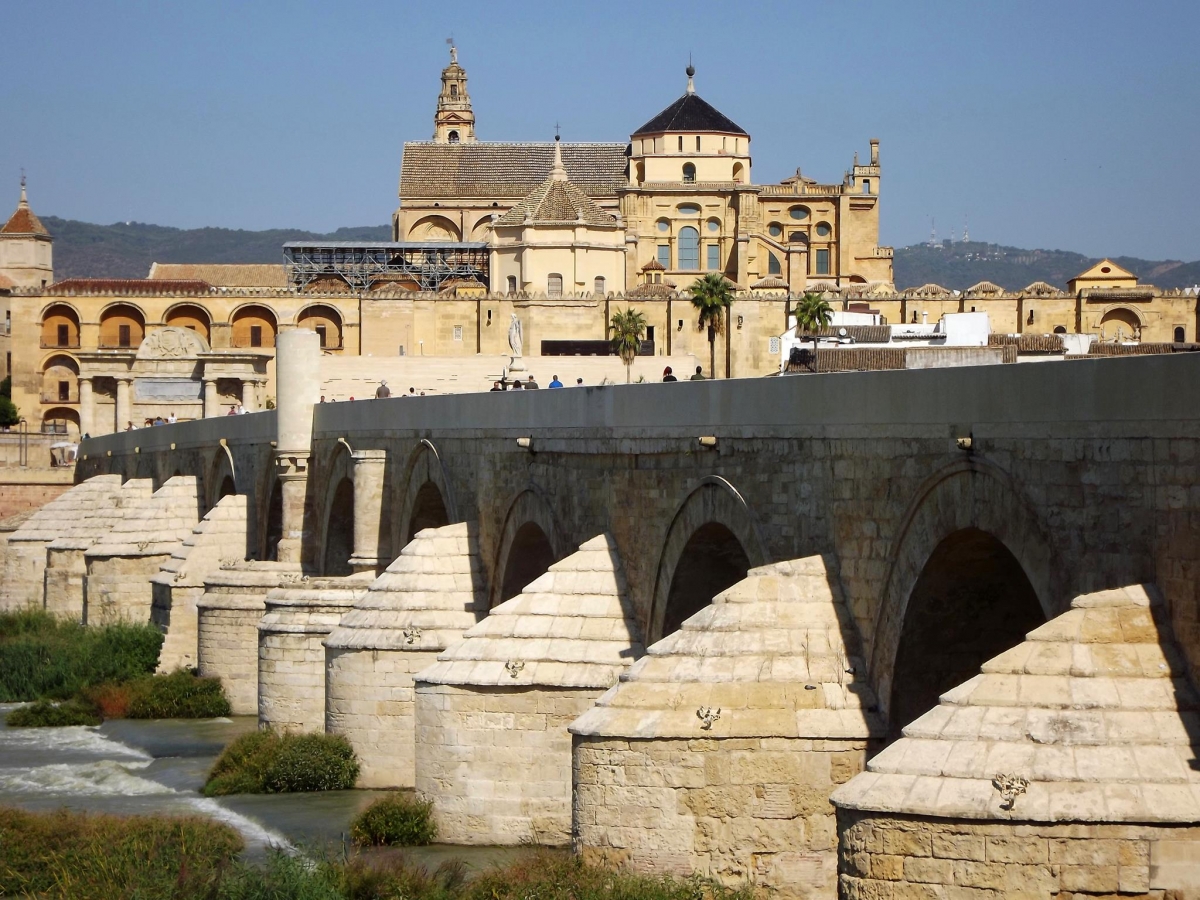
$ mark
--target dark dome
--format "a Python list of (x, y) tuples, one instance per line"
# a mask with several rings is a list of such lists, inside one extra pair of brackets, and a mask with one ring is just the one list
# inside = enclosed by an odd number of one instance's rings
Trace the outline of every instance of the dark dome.
[(689, 93), (682, 96), (632, 134), (633, 138), (645, 134), (679, 131), (696, 132), (718, 132), (749, 136), (744, 130), (710, 104), (694, 93)]

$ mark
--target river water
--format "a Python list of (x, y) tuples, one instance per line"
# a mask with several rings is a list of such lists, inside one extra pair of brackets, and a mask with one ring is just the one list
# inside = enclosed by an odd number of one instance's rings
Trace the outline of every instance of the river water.
[[(208, 772), (223, 747), (234, 738), (258, 727), (254, 716), (204, 720), (110, 720), (98, 727), (12, 728), (0, 723), (0, 804), (33, 810), (70, 809), (120, 814), (152, 814), (202, 815), (227, 823), (244, 837), (248, 858), (261, 858), (272, 846), (291, 851), (339, 851), (354, 816), (384, 792), (364, 790), (206, 798), (199, 793)], [(473, 870), (512, 859), (519, 851), (509, 848), (434, 845), (406, 851), (413, 861), (433, 868), (447, 859), (461, 859)], [(4, 717), (19, 704), (0, 704), (0, 716)]]

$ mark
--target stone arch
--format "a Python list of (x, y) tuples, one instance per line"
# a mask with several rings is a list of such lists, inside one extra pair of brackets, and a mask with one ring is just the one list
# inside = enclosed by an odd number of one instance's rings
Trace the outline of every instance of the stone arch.
[(480, 218), (472, 227), (470, 234), (470, 241), (488, 241), (492, 228), (492, 214), (489, 213)]
[[(422, 439), (412, 453), (403, 479), (400, 483), (403, 492), (393, 506), (399, 513), (391, 524), (395, 538), (392, 549), (392, 558), (396, 557), (420, 528), (439, 527), (434, 523), (451, 524), (460, 521), (453, 492), (437, 447), (430, 440)], [(437, 515), (440, 506), (442, 516)]]
[[(237, 486), (237, 475), (232, 453), (225, 444), (219, 444), (208, 469), (205, 485), (206, 509), (211, 510), (225, 496), (230, 493), (238, 493)], [(234, 488), (230, 491), (225, 491), (226, 482), (230, 482)]]
[(489, 609), (514, 596), (529, 583), (545, 571), (551, 563), (564, 557), (568, 549), (552, 508), (540, 489), (531, 484), (524, 489), (509, 503), (498, 545), (491, 581)]
[[(653, 597), (645, 632), (651, 644), (665, 636), (668, 620), (675, 626), (686, 605), (694, 612), (711, 601), (712, 597), (745, 575), (746, 570), (769, 563), (770, 558), (759, 527), (752, 512), (742, 496), (728, 481), (718, 476), (705, 476), (678, 508), (668, 528), (658, 564)], [(700, 562), (702, 567), (687, 583), (677, 580), (682, 561), (687, 569), (695, 568), (690, 563)], [(695, 602), (695, 594), (709, 592), (702, 602)], [(690, 602), (681, 597), (681, 589), (689, 591)], [(704, 566), (705, 557), (711, 558), (712, 565)]]
[(452, 241), (456, 242), (461, 240), (461, 234), (458, 227), (447, 217), (440, 215), (429, 215), (420, 219), (412, 225), (409, 231), (408, 240), (417, 241)]
[(892, 693), (895, 666), (911, 597), (926, 566), (942, 543), (957, 533), (975, 531), (989, 535), (1010, 554), (1026, 578), (1046, 620), (1062, 611), (1064, 591), (1061, 573), (1053, 567), (1055, 553), (1048, 529), (1044, 527), (1034, 507), (1012, 477), (997, 465), (975, 457), (952, 463), (926, 480), (916, 493), (893, 539), (883, 594), (869, 639), (872, 679), (885, 710)]
[(339, 441), (331, 454), (327, 471), (324, 479), (325, 491), (318, 521), (322, 524), (317, 558), (323, 575), (351, 575), (349, 560), (354, 550), (354, 502), (353, 459), (349, 445), (344, 441)]
[(78, 410), (67, 407), (50, 407), (42, 411), (41, 429), (43, 432), (60, 433), (76, 440), (81, 436), (79, 414)]
[[(145, 337), (147, 316), (140, 306), (125, 300), (106, 305), (99, 314), (100, 333), (99, 334), (99, 349), (136, 349)], [(122, 343), (122, 327), (128, 327), (128, 343)]]
[(199, 304), (191, 302), (180, 302), (172, 305), (164, 312), (162, 321), (165, 326), (188, 328), (196, 332), (203, 338), (205, 343), (211, 345), (211, 338), (212, 318), (207, 309)]
[[(278, 329), (278, 318), (273, 310), (263, 304), (255, 303), (246, 303), (236, 308), (230, 318), (231, 331), (230, 336), (230, 345), (235, 348), (250, 348), (255, 347), (270, 348), (275, 346)], [(254, 343), (255, 331), (257, 326), (259, 343)]]
[[(80, 344), (80, 329), (81, 317), (78, 310), (71, 304), (61, 301), (57, 301), (43, 308), (39, 321), (41, 333), (41, 345), (44, 349), (48, 347), (65, 348), (78, 348)], [(64, 330), (60, 330), (61, 325)]]
[[(72, 355), (65, 353), (55, 353), (46, 358), (39, 367), (41, 378), (41, 397), (43, 403), (78, 403), (79, 364)], [(67, 388), (63, 390), (64, 383)]]
[(343, 318), (340, 311), (333, 305), (328, 303), (313, 303), (304, 307), (296, 314), (296, 327), (316, 331), (320, 337), (321, 349), (333, 350), (342, 348), (344, 327)]
[(1102, 339), (1113, 340), (1121, 337), (1128, 339), (1140, 336), (1141, 329), (1145, 327), (1145, 320), (1143, 315), (1136, 307), (1128, 305), (1117, 305), (1108, 307), (1101, 313), (1098, 324), (1100, 334)]
[(277, 476), (270, 480), (270, 489), (267, 495), (267, 504), (264, 510), (264, 517), (258, 521), (263, 523), (259, 531), (260, 537), (260, 559), (273, 561), (278, 559), (278, 545), (283, 536), (283, 487), (282, 482)]

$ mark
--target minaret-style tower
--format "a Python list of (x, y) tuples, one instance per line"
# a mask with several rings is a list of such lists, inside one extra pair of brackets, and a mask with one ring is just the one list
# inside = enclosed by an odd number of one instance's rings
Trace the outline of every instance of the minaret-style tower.
[(476, 140), (474, 130), (475, 119), (467, 89), (467, 75), (457, 60), (457, 48), (451, 43), (450, 52), (451, 63), (442, 71), (441, 78), (442, 85), (436, 110), (434, 141), (441, 143), (472, 143)]
[(27, 200), (25, 178), (22, 174), (20, 186), (20, 197), (17, 209), (0, 230), (0, 273), (17, 286), (43, 288), (53, 282), (52, 237), (31, 209)]

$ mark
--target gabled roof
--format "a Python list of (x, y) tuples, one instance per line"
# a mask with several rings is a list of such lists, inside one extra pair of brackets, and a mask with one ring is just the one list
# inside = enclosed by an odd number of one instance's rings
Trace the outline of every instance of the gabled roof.
[(694, 132), (719, 132), (748, 136), (747, 132), (706, 101), (694, 93), (686, 93), (633, 133), (633, 138), (640, 135), (679, 131)]
[[(399, 193), (402, 198), (476, 197), (511, 201), (528, 194), (540, 185), (553, 165), (554, 142), (530, 143), (494, 143), (485, 142), (450, 144), (427, 142), (408, 142), (403, 147)], [(626, 185), (626, 145), (613, 143), (564, 143), (560, 144), (563, 161), (575, 184), (591, 197), (615, 197), (618, 189)]]
[(154, 262), (149, 273), (149, 279), (157, 281), (203, 281), (218, 287), (266, 287), (283, 288), (289, 285), (286, 268), (281, 264), (176, 264)]
[(556, 179), (552, 176), (527, 195), (494, 223), (496, 227), (517, 226), (527, 223), (534, 224), (570, 224), (578, 222), (596, 226), (613, 226), (617, 224), (615, 217), (605, 212), (581, 189), (569, 181)]
[(1082, 279), (1116, 279), (1120, 280), (1127, 279), (1137, 280), (1137, 276), (1133, 273), (1117, 264), (1110, 259), (1106, 258), (1099, 261), (1074, 277), (1071, 281), (1076, 281)]
[(1005, 289), (995, 283), (988, 281), (982, 281), (966, 289), (965, 293), (968, 295), (986, 295), (1001, 294), (1005, 293)]

